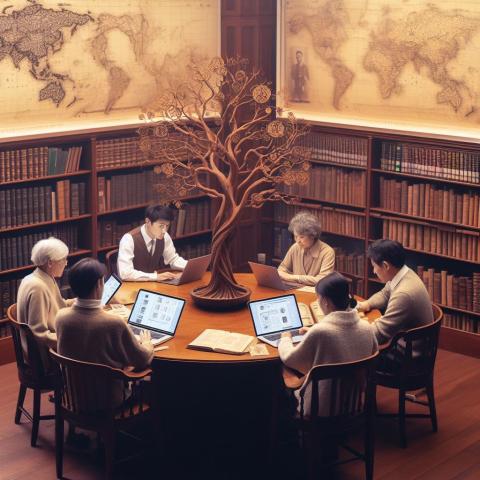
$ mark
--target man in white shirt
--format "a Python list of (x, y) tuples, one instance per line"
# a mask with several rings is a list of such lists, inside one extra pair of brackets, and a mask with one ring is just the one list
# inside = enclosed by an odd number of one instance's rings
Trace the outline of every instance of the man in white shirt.
[(414, 271), (405, 264), (406, 255), (403, 246), (398, 242), (386, 239), (381, 239), (371, 244), (368, 250), (368, 255), (371, 261), (374, 272), (385, 285), (383, 289), (357, 305), (358, 311), (368, 311), (375, 308), (384, 311), (383, 315), (372, 324), (378, 343), (382, 344), (388, 342), (396, 333), (431, 323), (433, 320), (433, 316), (431, 300), (423, 282)]
[(118, 259), (118, 272), (122, 280), (133, 281), (161, 281), (175, 278), (178, 274), (167, 272), (158, 273), (158, 271), (168, 267), (178, 270), (183, 270), (187, 262), (177, 254), (172, 240), (167, 231), (173, 219), (173, 212), (168, 206), (155, 205), (147, 207), (145, 214), (145, 224), (125, 234), (120, 241)]

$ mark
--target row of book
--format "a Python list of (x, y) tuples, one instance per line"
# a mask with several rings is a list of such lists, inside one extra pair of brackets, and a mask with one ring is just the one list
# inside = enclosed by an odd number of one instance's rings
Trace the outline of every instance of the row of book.
[(170, 226), (169, 231), (170, 235), (174, 238), (190, 234), (201, 231), (207, 230), (211, 228), (211, 203), (209, 199), (205, 199), (190, 203), (186, 203), (177, 211), (174, 219)]
[(282, 185), (282, 191), (288, 194), (306, 198), (310, 198), (338, 203), (360, 206), (364, 207), (366, 203), (366, 173), (362, 171), (350, 171), (341, 168), (317, 166), (309, 171), (309, 182), (305, 185)]
[(338, 247), (334, 247), (335, 253), (335, 269), (341, 272), (348, 273), (358, 276), (364, 276), (365, 255), (358, 253), (346, 253), (343, 249)]
[(356, 137), (325, 134), (317, 132), (311, 132), (300, 139), (299, 144), (303, 147), (310, 149), (312, 153), (311, 158), (312, 161), (322, 161), (340, 163), (340, 164), (366, 167), (367, 163), (368, 144), (366, 139)]
[(437, 227), (433, 227), (389, 219), (383, 219), (383, 229), (382, 234), (383, 238), (388, 238), (399, 241), (407, 248), (456, 258), (476, 262), (480, 262), (480, 240), (479, 236), (464, 230), (445, 230)]
[(79, 249), (79, 226), (75, 224), (70, 224), (66, 225), (59, 225), (50, 229), (33, 233), (25, 234), (17, 234), (7, 238), (0, 238), (0, 270), (8, 270), (30, 265), (31, 252), (33, 245), (38, 241), (53, 236), (60, 239), (69, 247), (70, 253), (74, 252)]
[(0, 151), (0, 182), (8, 182), (18, 180), (33, 179), (50, 175), (56, 175), (66, 173), (72, 173), (79, 170), (82, 151), (82, 146), (74, 146), (66, 149), (55, 147), (35, 147), (3, 151)]
[(280, 259), (284, 258), (288, 250), (293, 243), (293, 239), (292, 235), (288, 230), (288, 228), (284, 227), (275, 226), (273, 231), (274, 243), (273, 254), (274, 258)]
[(301, 211), (308, 211), (317, 217), (324, 232), (354, 237), (365, 237), (366, 223), (364, 216), (346, 212), (339, 209), (328, 207), (319, 207), (314, 209), (305, 207), (300, 205), (288, 205), (281, 203), (276, 203), (274, 207), (274, 220), (288, 223), (295, 214)]
[[(96, 146), (96, 157), (97, 169), (132, 165), (144, 163), (147, 159), (144, 153), (140, 148), (140, 136), (127, 137), (101, 140), (97, 141)], [(161, 158), (161, 150), (167, 145), (181, 138), (179, 133), (172, 132), (165, 138), (150, 136), (148, 141), (152, 142), (153, 147), (158, 153), (159, 158)], [(179, 159), (187, 159), (187, 153), (185, 149), (180, 148), (179, 144), (175, 144), (175, 151)]]
[(480, 183), (480, 153), (446, 148), (438, 148), (426, 145), (418, 145), (406, 143), (392, 142), (382, 142), (381, 147), (381, 154), (380, 165), (383, 170), (435, 177), (457, 181), (476, 183)]
[[(127, 220), (121, 218), (113, 219), (107, 219), (103, 218), (99, 220), (98, 229), (98, 243), (100, 247), (118, 246), (121, 239), (124, 234), (132, 230), (138, 226), (144, 224), (144, 219), (142, 218), (135, 221)], [(143, 215), (139, 216), (143, 218)]]
[(444, 317), (442, 322), (442, 326), (456, 329), (471, 333), (480, 333), (480, 322), (476, 319), (469, 316), (465, 314), (453, 313), (444, 313)]
[(211, 242), (210, 241), (206, 242), (197, 242), (189, 244), (183, 245), (176, 245), (176, 249), (178, 254), (182, 257), (186, 259), (196, 258), (197, 257), (206, 255), (211, 252)]
[[(9, 306), (16, 302), (18, 288), (21, 282), (21, 278), (17, 278), (13, 279), (7, 280), (0, 282), (0, 319), (6, 318), (6, 313)], [(10, 331), (7, 335), (3, 335), (0, 332), (0, 336), (10, 336)]]
[(70, 180), (57, 181), (55, 186), (45, 185), (12, 189), (0, 189), (0, 229), (6, 229), (18, 226), (64, 219), (86, 214), (86, 182), (70, 182)]
[(380, 195), (379, 202), (381, 208), (410, 215), (435, 219), (447, 222), (462, 224), (476, 227), (480, 227), (480, 194), (472, 190), (459, 192), (451, 188), (435, 186), (429, 183), (413, 183), (405, 181), (391, 180), (380, 176), (379, 183)]
[(425, 284), (430, 296), (434, 303), (480, 313), (480, 272), (475, 272), (470, 276), (454, 275), (445, 270), (437, 271), (433, 268), (428, 268), (419, 264), (416, 269), (418, 274)]

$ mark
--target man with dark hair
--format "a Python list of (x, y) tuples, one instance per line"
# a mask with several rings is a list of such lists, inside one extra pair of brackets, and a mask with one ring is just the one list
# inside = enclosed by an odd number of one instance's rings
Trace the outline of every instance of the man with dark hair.
[(431, 323), (433, 318), (431, 299), (421, 279), (405, 263), (406, 254), (402, 245), (398, 242), (386, 239), (380, 239), (371, 244), (368, 250), (368, 256), (371, 261), (374, 272), (385, 285), (383, 289), (357, 305), (358, 311), (368, 311), (375, 308), (385, 311), (383, 315), (372, 324), (379, 344), (387, 343), (396, 333)]
[(158, 273), (159, 270), (169, 267), (178, 270), (183, 270), (187, 262), (177, 254), (172, 240), (167, 231), (174, 217), (172, 209), (167, 206), (156, 205), (147, 207), (145, 214), (145, 224), (134, 229), (123, 236), (119, 244), (118, 265), (118, 273), (123, 280), (136, 281), (162, 281), (174, 278), (178, 275), (171, 272)]
[[(130, 366), (140, 370), (149, 365), (153, 357), (153, 347), (147, 335), (141, 337), (139, 342), (122, 317), (104, 311), (101, 305), (101, 298), (103, 293), (104, 277), (106, 270), (104, 265), (92, 258), (85, 258), (76, 263), (70, 270), (68, 276), (69, 282), (73, 292), (77, 296), (72, 307), (61, 309), (56, 317), (56, 326), (58, 342), (57, 350), (61, 355), (78, 360), (102, 364), (121, 369)], [(119, 384), (115, 396), (120, 404), (123, 397), (123, 384)]]

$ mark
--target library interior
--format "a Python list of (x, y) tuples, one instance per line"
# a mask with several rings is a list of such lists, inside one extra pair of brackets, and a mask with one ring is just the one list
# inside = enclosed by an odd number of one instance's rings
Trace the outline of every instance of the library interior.
[(478, 0), (389, 0), (70, 0), (9, 0), (0, 16), (0, 480), (173, 478), (198, 479), (474, 480), (480, 478), (480, 22)]

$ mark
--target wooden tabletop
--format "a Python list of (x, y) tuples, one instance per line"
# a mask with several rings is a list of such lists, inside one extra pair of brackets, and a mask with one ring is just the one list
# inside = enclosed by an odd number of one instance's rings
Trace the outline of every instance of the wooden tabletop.
[[(186, 348), (189, 343), (207, 328), (217, 329), (247, 334), (255, 336), (252, 320), (247, 306), (241, 310), (226, 312), (215, 312), (203, 310), (195, 306), (189, 293), (192, 289), (207, 282), (211, 273), (207, 272), (202, 280), (178, 286), (169, 285), (156, 282), (124, 282), (121, 288), (115, 297), (120, 303), (130, 303), (134, 301), (136, 294), (140, 288), (155, 291), (185, 299), (186, 303), (174, 338), (163, 344), (169, 348), (155, 353), (156, 359), (192, 362), (219, 362), (234, 363), (274, 361), (278, 360), (278, 350), (267, 345), (269, 356), (252, 356), (248, 353), (241, 355), (229, 355), (212, 352), (195, 350)], [(289, 293), (294, 293), (298, 302), (310, 303), (316, 300), (316, 294), (294, 290), (285, 292), (256, 285), (257, 284), (253, 274), (242, 273), (234, 275), (239, 283), (251, 289), (251, 300), (274, 297)], [(379, 316), (374, 312), (369, 314), (370, 320)]]

